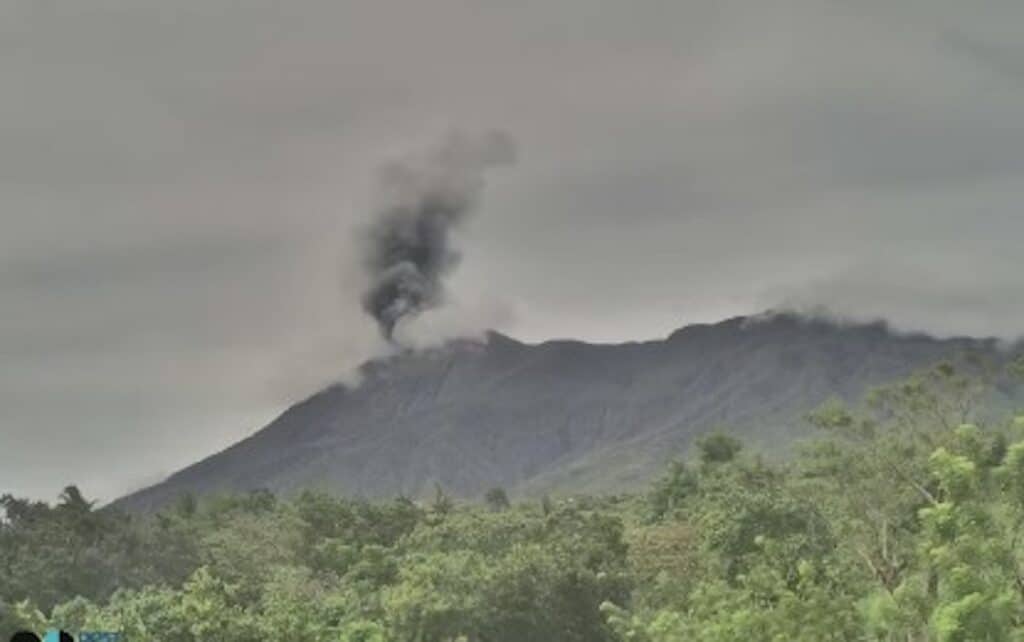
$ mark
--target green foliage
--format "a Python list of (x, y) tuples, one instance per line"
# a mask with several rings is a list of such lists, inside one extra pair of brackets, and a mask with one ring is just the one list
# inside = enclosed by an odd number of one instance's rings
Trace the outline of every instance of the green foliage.
[(440, 484), (435, 484), (435, 497), (430, 509), (435, 516), (442, 518), (452, 512), (455, 508), (454, 502), (444, 491)]
[(0, 636), (17, 627), (121, 630), (132, 639), (178, 642), (297, 639), (323, 642), (521, 642), (525, 640), (583, 642), (986, 641), (1024, 640), (1024, 424), (1011, 417), (1002, 423), (978, 421), (979, 400), (984, 398), (985, 370), (943, 365), (873, 392), (859, 408), (832, 401), (809, 416), (821, 432), (794, 460), (773, 466), (743, 452), (739, 441), (716, 432), (699, 441), (694, 462), (673, 462), (644, 495), (629, 497), (578, 497), (514, 504), (500, 487), (487, 492), (481, 505), (457, 504), (440, 489), (425, 506), (406, 498), (371, 502), (306, 491), (286, 501), (263, 491), (202, 499), (185, 496), (159, 514), (137, 519), (94, 505), (72, 486), (52, 505), (4, 496), (0, 502)]
[(1024, 381), (1024, 354), (1020, 354), (1013, 360), (1011, 362), (1008, 368), (1009, 373), (1013, 376), (1023, 381)]
[(742, 443), (738, 440), (721, 432), (715, 432), (699, 439), (697, 445), (701, 462), (705, 464), (718, 464), (732, 461), (742, 449)]
[(486, 505), (494, 512), (500, 512), (509, 508), (510, 502), (506, 491), (500, 487), (496, 487), (487, 491), (484, 500)]
[(678, 508), (683, 506), (686, 499), (697, 491), (698, 477), (695, 473), (691, 472), (683, 462), (674, 461), (669, 464), (668, 473), (657, 481), (653, 490), (648, 497), (649, 510), (653, 519), (660, 519), (672, 513)]

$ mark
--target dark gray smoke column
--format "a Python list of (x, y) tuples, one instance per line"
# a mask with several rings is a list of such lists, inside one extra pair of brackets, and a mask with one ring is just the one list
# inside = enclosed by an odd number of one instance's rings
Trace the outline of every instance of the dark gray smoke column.
[(488, 168), (513, 162), (516, 153), (511, 139), (504, 134), (493, 132), (482, 136), (452, 134), (439, 146), (421, 157), (388, 164), (380, 172), (384, 202), (366, 236), (365, 265), (371, 277), (370, 287), (363, 297), (364, 308), (376, 319), (384, 336), (391, 340), (397, 323), (443, 302), (443, 278), (459, 263), (460, 255), (451, 245), (450, 232), (476, 210), (484, 184), (484, 173)]

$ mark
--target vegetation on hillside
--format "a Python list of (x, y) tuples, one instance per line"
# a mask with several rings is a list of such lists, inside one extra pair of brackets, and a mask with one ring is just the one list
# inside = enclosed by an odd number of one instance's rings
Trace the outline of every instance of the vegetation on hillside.
[(72, 486), (52, 505), (4, 496), (0, 538), (0, 634), (16, 627), (121, 630), (129, 640), (172, 642), (290, 639), (316, 642), (745, 641), (1007, 641), (1024, 639), (1024, 417), (982, 422), (986, 379), (945, 364), (873, 393), (856, 409), (828, 403), (809, 417), (821, 433), (787, 464), (766, 463), (724, 433), (700, 439), (693, 462), (673, 464), (644, 495), (596, 498), (578, 497), (515, 503), (498, 487), (488, 492), (478, 506), (455, 502), (439, 488), (433, 502), (370, 502), (309, 492), (284, 501), (264, 492), (199, 500), (186, 496), (158, 515), (142, 518), (94, 507)]

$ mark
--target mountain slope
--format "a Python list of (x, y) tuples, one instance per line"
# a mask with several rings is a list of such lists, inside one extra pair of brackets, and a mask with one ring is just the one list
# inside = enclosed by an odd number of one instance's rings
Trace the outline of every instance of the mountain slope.
[(869, 386), (905, 376), (916, 369), (968, 350), (997, 354), (992, 341), (892, 334), (883, 324), (843, 325), (785, 315), (732, 319), (712, 325), (688, 326), (659, 341), (605, 345), (560, 340), (529, 346), (493, 332), (482, 342), (460, 341), (435, 350), (406, 354), (364, 365), (364, 381), (358, 388), (331, 387), (290, 408), (268, 426), (235, 445), (171, 476), (164, 482), (121, 499), (118, 504), (129, 509), (151, 509), (182, 493), (265, 488), (284, 493), (312, 487), (368, 496), (423, 495), (438, 484), (457, 496), (476, 496), (496, 484), (525, 494), (556, 490), (593, 492), (625, 488), (651, 479), (670, 457), (681, 455), (698, 436), (722, 424), (770, 449), (782, 449), (806, 431), (800, 415), (832, 395), (855, 400)]

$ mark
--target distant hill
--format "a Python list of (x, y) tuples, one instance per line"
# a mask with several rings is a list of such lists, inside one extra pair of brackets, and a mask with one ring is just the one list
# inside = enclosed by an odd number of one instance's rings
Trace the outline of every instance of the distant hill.
[(285, 493), (317, 487), (360, 496), (427, 495), (438, 484), (454, 496), (478, 497), (488, 488), (501, 485), (513, 493), (598, 492), (627, 489), (656, 476), (668, 459), (684, 454), (697, 437), (721, 425), (771, 451), (780, 452), (809, 430), (800, 417), (832, 395), (856, 400), (868, 386), (904, 377), (914, 370), (969, 350), (998, 355), (993, 341), (896, 334), (882, 324), (841, 324), (789, 315), (765, 315), (684, 327), (663, 340), (607, 345), (562, 340), (530, 345), (493, 332), (481, 341), (458, 341), (438, 349), (404, 354), (364, 365), (364, 383), (353, 389), (331, 387), (292, 407), (265, 428), (229, 448), (175, 474), (163, 482), (118, 500), (123, 508), (145, 510), (159, 506), (182, 493), (265, 488)]

